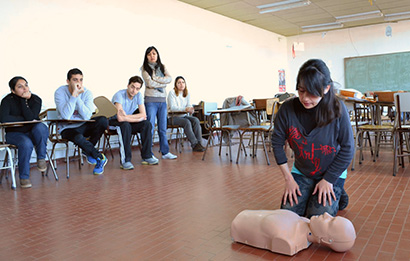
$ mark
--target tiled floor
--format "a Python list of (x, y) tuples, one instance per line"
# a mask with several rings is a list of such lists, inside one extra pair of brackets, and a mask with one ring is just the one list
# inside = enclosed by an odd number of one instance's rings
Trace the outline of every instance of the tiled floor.
[[(60, 179), (57, 183), (52, 176), (42, 177), (36, 169), (32, 169), (33, 189), (10, 191), (10, 182), (4, 180), (0, 188), (1, 203), (0, 208), (0, 260), (289, 260), (410, 260), (410, 222), (409, 218), (410, 198), (410, 168), (401, 169), (396, 177), (392, 177), (392, 159), (390, 151), (382, 151), (377, 163), (372, 162), (366, 152), (364, 164), (356, 166), (356, 170), (350, 173), (346, 182), (346, 189), (350, 196), (350, 204), (346, 210), (338, 212), (352, 221), (356, 229), (357, 239), (353, 248), (347, 253), (336, 253), (315, 244), (291, 258), (232, 242), (230, 238), (230, 224), (234, 217), (243, 209), (278, 209), (283, 188), (283, 179), (275, 163), (267, 167), (263, 154), (259, 152), (257, 159), (242, 158), (239, 165), (230, 163), (227, 156), (218, 156), (217, 147), (209, 151), (205, 160), (201, 161), (202, 153), (192, 153), (187, 143), (178, 159), (173, 161), (161, 160), (159, 166), (142, 166), (138, 164), (140, 157), (138, 149), (134, 151), (135, 171), (124, 171), (119, 169), (118, 155), (108, 163), (103, 176), (92, 176), (92, 166), (85, 166), (79, 171), (75, 162), (71, 162), (71, 178), (66, 180), (64, 165), (60, 163), (58, 171)], [(269, 156), (274, 163), (273, 155)]]

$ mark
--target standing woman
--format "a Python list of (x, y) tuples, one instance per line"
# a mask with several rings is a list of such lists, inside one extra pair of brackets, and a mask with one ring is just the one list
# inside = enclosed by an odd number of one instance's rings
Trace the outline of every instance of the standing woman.
[(169, 111), (183, 111), (188, 114), (180, 115), (168, 119), (168, 121), (172, 121), (172, 125), (176, 125), (184, 128), (184, 132), (187, 136), (191, 144), (192, 150), (198, 152), (202, 152), (206, 149), (201, 145), (202, 135), (202, 131), (199, 119), (197, 117), (191, 116), (193, 114), (194, 110), (190, 102), (190, 95), (186, 86), (185, 79), (181, 76), (176, 77), (173, 90), (172, 89), (168, 95), (167, 103)]
[(144, 58), (144, 62), (142, 68), (142, 76), (146, 85), (144, 101), (147, 114), (147, 118), (150, 122), (152, 126), (152, 134), (154, 134), (155, 124), (155, 120), (157, 117), (157, 122), (160, 145), (160, 149), (163, 159), (175, 159), (178, 157), (169, 152), (169, 146), (166, 133), (167, 127), (167, 122), (166, 85), (171, 82), (172, 79), (166, 68), (162, 63), (157, 49), (153, 46), (147, 48)]
[[(333, 216), (340, 210), (347, 206), (348, 198), (344, 190), (344, 184), (347, 174), (347, 169), (354, 155), (354, 141), (348, 113), (343, 103), (335, 96), (333, 84), (328, 67), (322, 60), (312, 59), (304, 63), (300, 69), (297, 78), (297, 89), (299, 97), (290, 99), (283, 103), (275, 119), (275, 126), (272, 138), (272, 144), (276, 161), (280, 168), (285, 181), (285, 188), (282, 200), (281, 208), (291, 210), (302, 216), (310, 217), (314, 215), (320, 215), (326, 212)], [(289, 170), (287, 159), (284, 149), (285, 141), (288, 142), (295, 155), (293, 167)]]

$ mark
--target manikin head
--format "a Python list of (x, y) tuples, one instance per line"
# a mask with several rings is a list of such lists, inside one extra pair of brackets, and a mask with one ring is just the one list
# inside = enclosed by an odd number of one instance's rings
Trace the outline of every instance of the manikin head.
[(318, 216), (312, 216), (310, 220), (310, 224), (311, 234), (308, 239), (312, 242), (316, 242), (326, 246), (337, 252), (344, 252), (350, 249), (354, 244), (356, 236), (355, 230), (353, 224), (348, 219), (338, 216), (333, 218), (329, 213), (325, 213)]

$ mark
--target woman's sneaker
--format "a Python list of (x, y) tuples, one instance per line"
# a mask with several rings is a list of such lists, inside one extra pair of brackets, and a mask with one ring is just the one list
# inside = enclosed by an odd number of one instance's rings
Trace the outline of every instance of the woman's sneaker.
[(201, 152), (205, 151), (205, 147), (204, 149), (200, 143), (198, 143), (193, 147), (193, 151), (196, 152)]
[(93, 173), (95, 175), (99, 175), (103, 174), (105, 165), (107, 164), (108, 160), (105, 156), (106, 155), (102, 154), (102, 160), (101, 158), (97, 158), (97, 163), (94, 168)]
[(147, 159), (143, 159), (141, 163), (143, 165), (157, 165), (158, 163), (158, 159), (157, 159), (153, 157)]
[(163, 155), (162, 154), (162, 159), (176, 159), (177, 157), (177, 156), (169, 152), (167, 154)]

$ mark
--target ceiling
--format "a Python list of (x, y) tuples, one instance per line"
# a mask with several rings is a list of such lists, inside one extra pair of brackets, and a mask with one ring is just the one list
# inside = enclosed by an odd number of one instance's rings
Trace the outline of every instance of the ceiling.
[[(385, 15), (410, 11), (410, 0), (310, 0), (311, 4), (306, 6), (268, 13), (260, 14), (258, 6), (283, 1), (281, 0), (179, 0), (192, 5), (260, 28), (285, 36), (291, 36), (303, 34), (301, 26), (305, 26), (337, 22), (336, 17), (367, 12), (380, 11)], [(351, 22), (343, 22), (343, 29), (348, 28), (383, 23), (387, 23), (381, 15), (380, 17), (371, 19)]]

